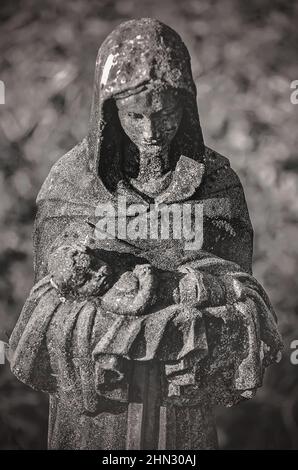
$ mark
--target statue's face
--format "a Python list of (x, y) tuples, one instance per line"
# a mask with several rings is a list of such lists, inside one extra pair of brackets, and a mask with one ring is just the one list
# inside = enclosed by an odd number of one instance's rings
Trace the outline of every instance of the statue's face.
[(120, 122), (124, 131), (131, 140), (141, 151), (152, 150), (158, 151), (168, 148), (179, 127), (182, 115), (182, 105), (177, 91), (171, 89), (165, 90), (153, 90), (144, 91), (134, 95), (116, 100)]

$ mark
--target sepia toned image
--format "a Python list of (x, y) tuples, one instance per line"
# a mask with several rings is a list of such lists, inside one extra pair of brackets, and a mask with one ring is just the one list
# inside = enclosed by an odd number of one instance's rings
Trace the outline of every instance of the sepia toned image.
[(1, 263), (0, 300), (0, 450), (156, 450), (189, 451), (210, 449), (267, 450), (298, 449), (298, 231), (297, 128), (298, 96), (297, 33), (298, 8), (294, 1), (186, 0), (141, 0), (13, 1), (0, 3), (0, 29)]

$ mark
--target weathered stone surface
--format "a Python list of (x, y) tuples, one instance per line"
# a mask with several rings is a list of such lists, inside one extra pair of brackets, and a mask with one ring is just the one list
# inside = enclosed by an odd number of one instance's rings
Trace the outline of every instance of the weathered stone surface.
[[(241, 182), (230, 167), (228, 159), (205, 147), (200, 126), (189, 55), (179, 36), (169, 28), (155, 20), (144, 19), (123, 23), (102, 44), (97, 58), (89, 135), (54, 165), (38, 196), (38, 210), (34, 234), (36, 283), (29, 296), (10, 340), (12, 370), (19, 379), (31, 386), (50, 394), (49, 448), (107, 449), (142, 448), (195, 449), (216, 447), (216, 435), (212, 415), (213, 404), (232, 405), (253, 395), (261, 385), (265, 367), (274, 362), (281, 348), (275, 315), (265, 292), (251, 274), (252, 240), (253, 234)], [(196, 223), (195, 214), (199, 207), (203, 215), (195, 229), (203, 234), (202, 245), (187, 248), (188, 236), (174, 237), (175, 217), (169, 220), (169, 237), (131, 237), (128, 231), (129, 223), (138, 221), (133, 205), (139, 204), (140, 213), (151, 216), (157, 208), (173, 203), (180, 209), (189, 204), (191, 222)], [(117, 224), (115, 235), (107, 239), (100, 237), (98, 204), (109, 204)], [(126, 237), (121, 237), (119, 225), (125, 219)], [(125, 207), (118, 204), (120, 196), (125, 199)]]

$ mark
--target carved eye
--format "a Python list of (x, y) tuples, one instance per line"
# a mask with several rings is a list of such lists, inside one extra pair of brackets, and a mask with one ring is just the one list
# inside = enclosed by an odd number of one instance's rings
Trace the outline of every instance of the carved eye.
[(174, 115), (176, 113), (176, 109), (174, 108), (172, 109), (165, 110), (162, 112), (162, 116), (167, 117)]
[(134, 119), (141, 119), (143, 118), (142, 114), (134, 113), (135, 112), (130, 112), (129, 111), (128, 116)]

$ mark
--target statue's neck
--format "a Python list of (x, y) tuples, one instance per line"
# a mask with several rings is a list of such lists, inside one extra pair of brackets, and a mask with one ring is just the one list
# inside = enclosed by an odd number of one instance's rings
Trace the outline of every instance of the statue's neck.
[(151, 147), (136, 149), (129, 146), (125, 151), (125, 159), (124, 172), (130, 179), (131, 175), (136, 180), (144, 183), (154, 179), (158, 179), (163, 178), (164, 175), (169, 172), (170, 168), (169, 155), (169, 148), (164, 148), (162, 149), (154, 147), (150, 148)]
[(139, 156), (139, 171), (137, 177), (138, 181), (145, 182), (155, 179), (163, 178), (163, 177), (169, 170), (169, 160), (168, 149), (163, 150), (159, 151), (149, 149), (142, 150), (141, 148)]
[(156, 150), (156, 148), (145, 148), (138, 151), (131, 149), (127, 149), (125, 156), (125, 172), (128, 180), (137, 190), (150, 196), (154, 196), (159, 194), (167, 188), (171, 180), (171, 175), (168, 149)]

